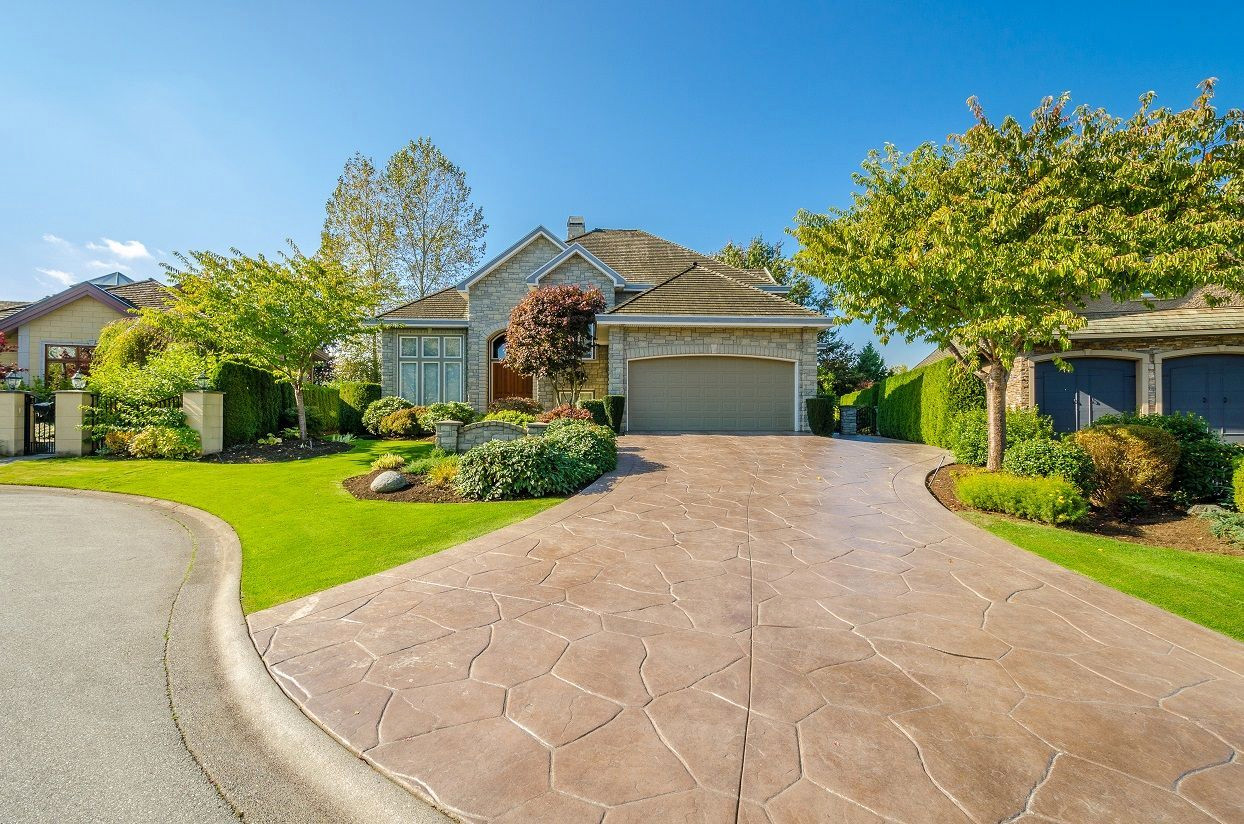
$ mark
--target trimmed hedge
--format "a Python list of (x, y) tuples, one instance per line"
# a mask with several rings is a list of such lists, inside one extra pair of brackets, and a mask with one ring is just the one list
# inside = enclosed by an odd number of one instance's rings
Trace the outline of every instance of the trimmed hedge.
[[(303, 398), (310, 430), (312, 420), (322, 432), (339, 432), (339, 417), (340, 397), (337, 389), (332, 385), (303, 384)], [(279, 384), (282, 395), (282, 407), (287, 417), (292, 417), (291, 426), (296, 426), (296, 406), (292, 384)]]
[(604, 400), (598, 400), (586, 399), (578, 402), (579, 407), (590, 412), (594, 423), (601, 426), (609, 426), (605, 403)]
[(335, 384), (339, 394), (339, 408), (338, 427), (340, 432), (364, 436), (368, 433), (362, 422), (363, 414), (371, 403), (381, 397), (381, 388), (380, 384), (361, 382), (343, 382)]
[(1002, 513), (1051, 524), (1075, 522), (1088, 512), (1088, 503), (1073, 483), (1061, 477), (1022, 477), (1003, 472), (975, 472), (955, 478), (956, 494), (963, 503), (977, 509)]
[(876, 406), (879, 394), (881, 384), (877, 383), (870, 387), (850, 393), (842, 395), (839, 401), (840, 405), (845, 406), (854, 406), (861, 407)]
[(214, 387), (223, 392), (224, 442), (225, 447), (252, 442), (268, 434), (277, 432), (281, 427), (281, 415), (284, 407), (282, 391), (272, 374), (264, 370), (241, 364), (224, 362), (219, 365), (213, 381)]
[(1115, 509), (1123, 505), (1134, 495), (1147, 500), (1164, 494), (1171, 486), (1181, 451), (1178, 440), (1165, 430), (1143, 425), (1104, 425), (1081, 430), (1073, 436), (1075, 442), (1089, 454), (1094, 465), (1095, 497), (1104, 507)]
[(813, 434), (823, 436), (830, 436), (834, 428), (835, 399), (831, 397), (821, 396), (806, 398), (806, 405), (809, 427)]
[(868, 388), (843, 395), (838, 402), (843, 406), (876, 407), (876, 431), (882, 436), (946, 447), (951, 447), (953, 421), (963, 412), (985, 408), (984, 386), (980, 379), (965, 370), (952, 358), (946, 358), (925, 366), (887, 377)]
[(621, 395), (606, 395), (604, 401), (607, 421), (607, 425), (611, 427), (615, 433), (620, 434), (625, 420), (624, 414), (625, 410), (625, 396)]
[(1238, 510), (1244, 512), (1244, 462), (1241, 462), (1235, 469), (1233, 473), (1233, 496), (1235, 505)]

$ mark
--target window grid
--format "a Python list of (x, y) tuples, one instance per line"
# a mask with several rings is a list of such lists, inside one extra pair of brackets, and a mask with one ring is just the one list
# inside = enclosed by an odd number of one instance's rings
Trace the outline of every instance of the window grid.
[(459, 335), (412, 335), (400, 337), (398, 345), (399, 357), (398, 379), (400, 395), (416, 405), (425, 405), (438, 402), (453, 401), (462, 401), (464, 397), (463, 377), (464, 373), (463, 355), (464, 349), (464, 338)]

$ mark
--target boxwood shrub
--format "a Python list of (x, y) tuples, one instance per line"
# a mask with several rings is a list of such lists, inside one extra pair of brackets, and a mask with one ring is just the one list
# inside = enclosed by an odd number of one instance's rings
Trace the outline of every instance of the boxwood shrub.
[(1080, 492), (1071, 482), (1059, 477), (1023, 477), (1004, 472), (975, 472), (957, 477), (955, 481), (956, 494), (963, 503), (977, 509), (1002, 513), (1050, 524), (1076, 522), (1088, 512), (1088, 503)]
[(1015, 475), (1045, 477), (1058, 476), (1070, 481), (1083, 491), (1091, 491), (1093, 468), (1092, 460), (1086, 451), (1071, 440), (1034, 439), (1016, 443), (1006, 451), (1002, 468)]
[(568, 419), (559, 419), (550, 423), (544, 437), (555, 446), (565, 452), (582, 465), (582, 475), (577, 485), (582, 485), (617, 467), (617, 457), (616, 436), (609, 428), (592, 423), (578, 422)]
[(454, 488), (464, 497), (482, 501), (566, 495), (578, 488), (583, 474), (582, 463), (569, 455), (546, 437), (524, 437), (511, 441), (494, 440), (472, 448), (460, 457)]
[(381, 386), (375, 383), (342, 381), (336, 384), (339, 397), (339, 410), (338, 427), (340, 432), (363, 435), (367, 433), (362, 420), (363, 414), (371, 403), (381, 398)]
[(1095, 500), (1107, 508), (1116, 509), (1135, 495), (1147, 500), (1163, 495), (1170, 487), (1180, 455), (1179, 442), (1169, 432), (1151, 426), (1131, 425), (1103, 425), (1081, 430), (1072, 437), (1090, 456), (1094, 465)]
[(385, 396), (374, 401), (368, 405), (363, 414), (362, 422), (366, 431), (374, 435), (380, 435), (380, 425), (383, 419), (396, 410), (412, 408), (413, 404), (400, 396)]
[(806, 405), (809, 428), (814, 435), (827, 436), (832, 435), (834, 424), (835, 398), (826, 396), (818, 396), (806, 398)]
[(607, 422), (607, 425), (611, 427), (615, 433), (620, 434), (625, 420), (625, 396), (621, 395), (608, 395), (604, 398)]

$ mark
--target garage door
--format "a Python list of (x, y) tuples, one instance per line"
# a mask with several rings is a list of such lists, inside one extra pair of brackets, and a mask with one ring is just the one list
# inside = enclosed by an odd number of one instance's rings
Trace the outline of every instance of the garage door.
[(1099, 358), (1067, 358), (1066, 362), (1072, 365), (1073, 371), (1061, 372), (1052, 361), (1039, 362), (1036, 369), (1035, 398), (1038, 411), (1053, 418), (1055, 432), (1070, 432), (1085, 428), (1103, 415), (1135, 410), (1136, 398), (1136, 361)]
[(1193, 412), (1206, 418), (1215, 430), (1232, 440), (1244, 440), (1244, 355), (1207, 355), (1176, 358), (1168, 358), (1163, 361), (1163, 409), (1167, 412)]
[(794, 427), (794, 363), (756, 358), (706, 356), (641, 359), (628, 362), (628, 426), (631, 431), (791, 431)]

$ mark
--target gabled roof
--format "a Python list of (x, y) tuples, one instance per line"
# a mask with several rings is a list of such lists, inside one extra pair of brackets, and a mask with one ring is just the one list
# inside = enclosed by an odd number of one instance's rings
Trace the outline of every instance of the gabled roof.
[(610, 279), (616, 288), (624, 288), (627, 284), (626, 279), (619, 273), (591, 252), (576, 242), (528, 276), (527, 282), (531, 284), (538, 284), (543, 277), (573, 257), (578, 257), (588, 263)]
[(0, 321), (29, 305), (29, 302), (21, 301), (0, 301)]
[(104, 286), (105, 290), (111, 294), (121, 298), (136, 308), (147, 308), (162, 309), (167, 307), (174, 300), (172, 292), (169, 287), (152, 278), (136, 282), (132, 281), (112, 286)]
[(690, 266), (648, 290), (614, 307), (606, 315), (629, 316), (744, 317), (751, 318), (768, 317), (798, 319), (828, 322), (828, 319), (789, 300), (735, 280), (694, 261)]
[(389, 309), (376, 316), (381, 321), (424, 320), (466, 320), (468, 316), (468, 303), (466, 294), (455, 287), (450, 287), (416, 300)]
[(153, 279), (135, 282), (122, 275), (123, 282), (102, 286), (97, 284), (95, 280), (78, 283), (60, 292), (37, 301), (28, 303), (0, 302), (0, 331), (8, 332), (84, 297), (93, 299), (123, 314), (129, 314), (143, 308), (165, 308), (172, 300), (171, 291), (167, 286)]
[(721, 262), (713, 258), (644, 231), (633, 229), (594, 229), (575, 238), (574, 242), (582, 246), (623, 276), (628, 281), (642, 283), (658, 283), (684, 271), (694, 263), (713, 272), (729, 277), (738, 282), (756, 285), (774, 286), (775, 282), (766, 270), (740, 269)]
[(456, 285), (457, 289), (465, 291), (476, 282), (504, 263), (536, 239), (542, 237), (550, 241), (560, 250), (565, 250), (568, 245), (541, 224), (534, 229), (514, 244), (495, 257), (490, 260), (462, 281)]

